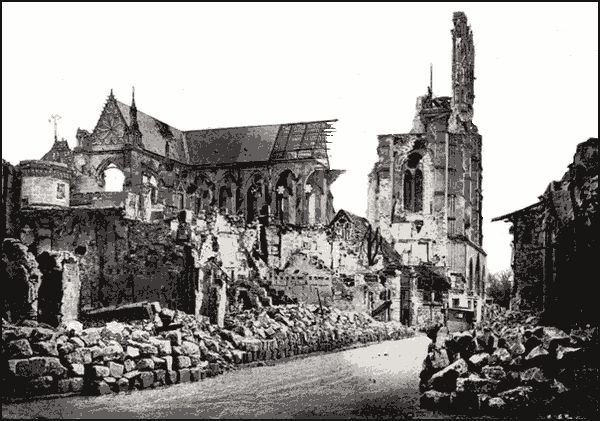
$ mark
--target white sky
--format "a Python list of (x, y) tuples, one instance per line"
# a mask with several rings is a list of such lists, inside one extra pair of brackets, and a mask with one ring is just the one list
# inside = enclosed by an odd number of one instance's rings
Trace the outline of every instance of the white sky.
[(450, 95), (452, 11), (464, 10), (473, 29), (476, 50), (475, 121), (483, 137), (483, 189), (484, 241), (490, 272), (510, 267), (509, 225), (501, 222), (490, 223), (491, 218), (534, 203), (551, 180), (562, 178), (578, 144), (598, 134), (598, 3), (564, 4), (394, 4), (68, 4), (2, 3), (2, 157), (15, 164), (22, 159), (38, 159), (52, 146), (51, 114), (60, 114), (59, 133), (74, 147), (77, 126), (92, 131), (111, 87), (122, 102), (130, 101), (131, 85), (135, 85), (137, 106), (141, 110), (183, 130), (339, 118), (330, 153), (332, 167), (348, 170), (333, 186), (336, 209), (344, 208), (364, 216), (367, 202), (367, 175), (376, 160), (377, 134), (409, 132), (414, 114), (416, 97), (427, 92), (430, 61), (434, 67), (433, 89), (436, 95)]

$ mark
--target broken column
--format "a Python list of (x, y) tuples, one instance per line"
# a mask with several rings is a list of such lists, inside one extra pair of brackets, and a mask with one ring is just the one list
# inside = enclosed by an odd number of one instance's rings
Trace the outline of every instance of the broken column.
[(38, 260), (42, 274), (42, 280), (38, 294), (40, 319), (52, 325), (58, 325), (60, 322), (78, 319), (79, 300), (81, 284), (80, 279), (78, 261), (76, 257), (73, 253), (66, 251), (51, 251), (49, 252), (44, 252), (38, 256)]
[(2, 254), (2, 281), (5, 282), (5, 294), (3, 316), (10, 321), (15, 322), (26, 319), (36, 320), (38, 311), (38, 291), (41, 279), (41, 272), (39, 271), (38, 264), (33, 254), (29, 252), (26, 246), (19, 241), (15, 239), (8, 238), (3, 241)]

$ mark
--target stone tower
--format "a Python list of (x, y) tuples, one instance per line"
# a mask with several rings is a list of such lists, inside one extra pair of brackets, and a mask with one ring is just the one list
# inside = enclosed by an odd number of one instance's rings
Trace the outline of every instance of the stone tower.
[[(464, 13), (456, 12), (453, 19), (452, 42), (452, 96), (434, 96), (431, 90), (417, 99), (416, 113), (411, 133), (378, 135), (378, 160), (369, 176), (369, 197), (367, 217), (403, 257), (404, 264), (411, 266), (426, 264), (444, 267), (452, 280), (453, 290), (465, 300), (459, 299), (459, 307), (470, 308), (477, 314), (481, 306), (479, 298), (484, 294), (483, 281), (486, 275), (485, 261), (486, 255), (482, 248), (482, 194), (481, 137), (472, 121), (474, 98), (474, 51), (473, 36)], [(457, 296), (450, 292), (449, 301), (456, 304)]]
[(466, 15), (462, 12), (455, 12), (453, 17), (454, 29), (451, 31), (453, 44), (452, 61), (452, 99), (451, 103), (452, 113), (450, 121), (450, 130), (455, 132), (463, 130), (467, 130), (472, 121), (473, 116), (474, 90), (474, 58), (475, 54), (473, 40), (473, 35), (470, 27), (467, 23)]

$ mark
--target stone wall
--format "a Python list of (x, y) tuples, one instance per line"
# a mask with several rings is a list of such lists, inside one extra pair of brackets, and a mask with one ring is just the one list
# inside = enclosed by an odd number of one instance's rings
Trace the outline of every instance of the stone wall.
[(558, 324), (564, 327), (578, 323), (598, 323), (595, 295), (583, 293), (594, 279), (596, 257), (600, 252), (600, 243), (596, 234), (600, 221), (598, 209), (598, 177), (600, 170), (598, 155), (598, 138), (592, 138), (578, 145), (571, 165), (560, 181), (550, 183), (538, 203), (510, 214), (495, 219), (507, 220), (513, 223), (511, 230), (513, 237), (513, 268), (515, 283), (515, 308), (542, 311), (545, 322)]
[(21, 175), (19, 170), (5, 160), (2, 160), (2, 214), (4, 219), (2, 229), (2, 238), (13, 237), (17, 228), (17, 218), (20, 207), (20, 199)]
[(221, 328), (194, 317), (160, 307), (156, 302), (147, 305), (154, 318), (126, 324), (117, 322), (85, 327), (79, 322), (66, 323), (56, 330), (30, 324), (26, 326), (2, 325), (2, 347), (4, 394), (9, 397), (28, 397), (57, 394), (105, 394), (201, 380), (236, 367), (320, 351), (331, 351), (358, 344), (413, 336), (414, 332), (397, 323), (381, 323), (364, 314), (343, 312), (326, 308), (322, 311), (316, 306), (285, 306), (242, 312), (225, 320), (225, 327)]
[(189, 284), (198, 283), (192, 276), (199, 271), (194, 266), (190, 248), (176, 242), (175, 233), (169, 222), (152, 224), (124, 218), (121, 209), (79, 209), (45, 210), (23, 210), (21, 217), (22, 227), (22, 241), (39, 255), (43, 252), (72, 252), (80, 255), (78, 266), (81, 280), (80, 308), (84, 309), (145, 300), (156, 301), (179, 308), (186, 299)]

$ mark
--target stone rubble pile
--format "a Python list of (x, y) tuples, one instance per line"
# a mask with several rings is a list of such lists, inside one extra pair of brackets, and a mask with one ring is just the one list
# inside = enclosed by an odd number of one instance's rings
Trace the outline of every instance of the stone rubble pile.
[(473, 410), (491, 414), (527, 410), (549, 413), (569, 409), (579, 397), (596, 394), (596, 412), (597, 410), (598, 372), (597, 354), (598, 350), (598, 329), (589, 327), (573, 330), (569, 334), (555, 327), (537, 325), (538, 319), (534, 316), (498, 311), (494, 318), (477, 326), (474, 330), (445, 335), (442, 328), (436, 341), (430, 345), (420, 376), (421, 407), (449, 412)]
[(281, 306), (257, 310), (249, 310), (227, 317), (225, 329), (181, 312), (163, 308), (157, 303), (152, 303), (154, 318), (132, 322), (96, 322), (94, 326), (84, 326), (78, 321), (69, 322), (55, 329), (46, 325), (29, 322), (16, 326), (3, 321), (2, 338), (2, 353), (4, 364), (5, 395), (17, 397), (69, 393), (104, 394), (200, 380), (249, 363), (278, 359), (318, 351), (328, 351), (358, 343), (404, 338), (414, 335), (414, 331), (398, 323), (377, 321), (365, 314), (326, 309), (300, 305)]

